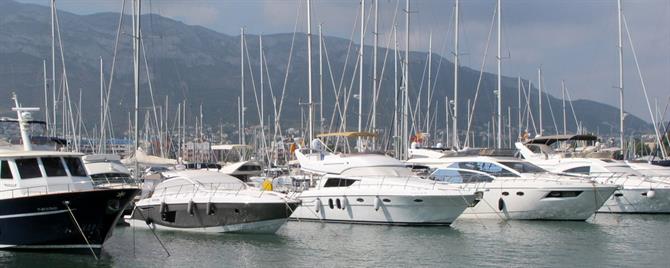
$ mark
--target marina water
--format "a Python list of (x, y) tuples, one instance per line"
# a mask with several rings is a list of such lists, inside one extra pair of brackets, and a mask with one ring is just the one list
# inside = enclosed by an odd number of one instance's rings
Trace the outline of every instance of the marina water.
[(171, 253), (169, 258), (149, 230), (129, 227), (117, 227), (113, 237), (106, 243), (102, 259), (97, 262), (89, 255), (0, 251), (0, 266), (33, 267), (316, 267), (415, 267), (419, 266), (444, 267), (485, 266), (578, 267), (667, 267), (670, 257), (670, 215), (598, 214), (586, 222), (538, 221), (458, 220), (450, 227), (397, 227), (370, 225), (332, 224), (309, 222), (289, 222), (274, 235), (208, 234), (177, 232), (160, 232), (156, 233)]

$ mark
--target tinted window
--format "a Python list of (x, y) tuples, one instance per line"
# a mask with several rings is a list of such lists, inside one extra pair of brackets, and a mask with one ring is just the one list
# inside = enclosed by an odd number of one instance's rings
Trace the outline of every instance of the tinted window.
[(573, 168), (563, 171), (566, 173), (570, 173), (585, 174), (590, 174), (590, 166), (583, 166), (579, 167)]
[(13, 175), (12, 174), (7, 160), (2, 160), (0, 164), (0, 178), (3, 179), (13, 179)]
[(36, 158), (28, 158), (24, 159), (16, 159), (15, 162), (19, 172), (19, 174), (22, 179), (26, 179), (42, 177), (42, 175)]
[(324, 186), (325, 187), (346, 187), (351, 185), (357, 180), (347, 179), (335, 178), (331, 178), (327, 180)]
[(524, 162), (499, 162), (502, 164), (510, 168), (515, 170), (520, 173), (541, 173), (546, 172), (545, 170), (541, 168), (530, 163)]
[(431, 175), (431, 179), (438, 181), (453, 183), (470, 183), (487, 182), (491, 182), (494, 180), (487, 175), (470, 172), (459, 170), (438, 169)]
[(486, 162), (458, 162), (448, 166), (451, 168), (458, 168), (479, 171), (495, 176), (502, 177), (519, 177), (513, 173), (494, 163)]
[(46, 157), (41, 159), (47, 176), (52, 177), (63, 176), (67, 176), (67, 174), (60, 158), (61, 157)]
[(79, 177), (87, 176), (87, 174), (83, 165), (80, 158), (75, 157), (65, 157), (64, 159), (70, 172), (71, 176), (81, 176)]

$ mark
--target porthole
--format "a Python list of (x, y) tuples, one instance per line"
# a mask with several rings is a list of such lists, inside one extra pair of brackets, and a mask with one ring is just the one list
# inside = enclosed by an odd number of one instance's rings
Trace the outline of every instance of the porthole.
[(359, 202), (364, 202), (364, 199), (362, 198), (357, 198), (356, 201)]
[(236, 209), (234, 209), (235, 214), (236, 213), (240, 213), (240, 211), (237, 207)]
[(341, 203), (339, 198), (337, 199), (336, 200), (336, 205), (338, 209), (341, 209), (342, 208)]
[(421, 199), (414, 199), (414, 202), (420, 203), (424, 201)]
[(643, 196), (647, 196), (647, 192), (642, 192), (641, 195)]
[(334, 209), (334, 207), (333, 200), (331, 199), (329, 199), (328, 203), (330, 208), (333, 209)]
[(382, 199), (383, 202), (388, 202), (386, 203), (391, 202), (391, 200), (386, 198)]
[(510, 194), (507, 192), (502, 192), (503, 197), (504, 196), (508, 196)]
[(525, 193), (520, 191), (515, 193), (517, 194), (515, 195), (519, 196), (523, 196), (524, 194)]
[(621, 197), (624, 195), (621, 193), (615, 193), (614, 196), (617, 197)]

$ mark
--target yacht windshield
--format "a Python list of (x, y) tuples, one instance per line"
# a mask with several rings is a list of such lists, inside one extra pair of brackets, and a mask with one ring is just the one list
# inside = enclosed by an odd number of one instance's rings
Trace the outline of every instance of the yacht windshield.
[(519, 162), (513, 161), (515, 162), (499, 162), (502, 164), (510, 168), (515, 170), (520, 173), (542, 173), (547, 172), (547, 171), (537, 166), (530, 163), (524, 162)]
[(395, 176), (402, 177), (415, 176), (409, 168), (394, 166), (378, 166), (376, 167), (356, 167), (348, 169), (342, 172), (342, 175), (353, 176)]
[(478, 171), (486, 173), (496, 177), (517, 177), (519, 176), (501, 166), (495, 163), (489, 162), (457, 162), (450, 165), (449, 168), (455, 168), (466, 169)]

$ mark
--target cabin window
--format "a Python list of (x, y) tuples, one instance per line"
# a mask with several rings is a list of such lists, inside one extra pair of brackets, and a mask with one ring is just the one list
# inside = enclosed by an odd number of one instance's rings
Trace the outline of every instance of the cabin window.
[(469, 169), (470, 170), (480, 171), (497, 177), (519, 177), (517, 175), (499, 165), (495, 163), (487, 162), (458, 162), (448, 166), (451, 168)]
[(510, 168), (515, 170), (520, 173), (541, 173), (546, 172), (545, 170), (537, 166), (530, 163), (524, 162), (499, 162), (502, 164)]
[(13, 179), (13, 176), (10, 169), (8, 161), (4, 160), (2, 160), (0, 164), (0, 179)]
[(80, 158), (74, 157), (65, 157), (64, 159), (70, 172), (71, 176), (83, 177), (87, 176), (86, 170), (85, 169)]
[(42, 177), (41, 170), (40, 170), (38, 162), (36, 158), (26, 158), (24, 159), (16, 159), (15, 162), (19, 172), (19, 174), (22, 179), (26, 179), (37, 178)]
[(329, 178), (326, 182), (324, 186), (325, 187), (347, 187), (353, 184), (353, 183), (357, 181), (352, 179), (332, 178)]
[(47, 176), (52, 177), (67, 176), (67, 174), (63, 165), (60, 157), (45, 157), (41, 159)]
[(586, 174), (590, 174), (590, 166), (579, 166), (581, 167), (577, 167), (565, 170), (564, 172), (567, 173)]

